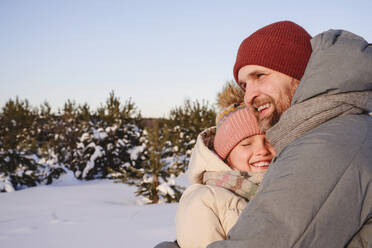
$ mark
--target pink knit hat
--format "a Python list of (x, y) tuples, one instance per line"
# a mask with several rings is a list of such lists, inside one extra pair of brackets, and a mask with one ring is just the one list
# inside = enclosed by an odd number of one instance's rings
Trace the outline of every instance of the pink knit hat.
[(241, 68), (247, 65), (260, 65), (282, 73), (299, 80), (301, 80), (311, 54), (312, 50), (310, 41), (311, 37), (305, 29), (295, 23), (288, 21), (281, 21), (266, 26), (258, 30), (245, 39), (241, 44), (238, 51), (235, 65), (233, 71), (236, 82), (238, 82), (238, 73)]
[(218, 115), (216, 119), (217, 127), (216, 133), (214, 141), (214, 148), (215, 152), (219, 155), (222, 160), (225, 160), (234, 147), (241, 141), (246, 138), (252, 136), (256, 135), (263, 134), (258, 127), (257, 119), (251, 111), (246, 107), (244, 103), (239, 104), (235, 104), (231, 105), (226, 108)]

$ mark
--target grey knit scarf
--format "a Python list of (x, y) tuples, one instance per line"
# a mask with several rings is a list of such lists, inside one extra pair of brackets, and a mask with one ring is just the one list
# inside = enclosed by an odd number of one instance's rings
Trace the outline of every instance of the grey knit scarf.
[(364, 108), (368, 99), (372, 95), (372, 91), (360, 92), (342, 93), (334, 95), (324, 95), (312, 98), (304, 102), (293, 105), (281, 115), (279, 122), (267, 131), (266, 136), (268, 140), (274, 147), (278, 155), (289, 143), (290, 143), (295, 139), (301, 136), (308, 131), (325, 122), (335, 117), (350, 114), (360, 114), (365, 112)]

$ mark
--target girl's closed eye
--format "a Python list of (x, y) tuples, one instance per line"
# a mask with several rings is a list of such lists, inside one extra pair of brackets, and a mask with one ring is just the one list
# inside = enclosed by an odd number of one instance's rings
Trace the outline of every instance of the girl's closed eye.
[(243, 143), (242, 146), (248, 146), (252, 145), (252, 142), (246, 142), (248, 143)]
[(245, 138), (245, 139), (241, 141), (240, 145), (243, 146), (249, 146), (253, 145), (254, 139), (251, 137), (247, 137), (249, 138)]

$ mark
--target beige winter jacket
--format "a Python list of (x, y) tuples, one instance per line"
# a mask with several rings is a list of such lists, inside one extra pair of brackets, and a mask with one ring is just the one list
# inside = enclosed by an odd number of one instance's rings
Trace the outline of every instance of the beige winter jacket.
[(188, 177), (190, 185), (183, 194), (180, 201), (176, 216), (176, 228), (177, 240), (181, 248), (192, 248), (205, 247), (212, 242), (219, 240), (225, 239), (228, 232), (236, 222), (241, 212), (248, 203), (245, 199), (222, 187), (207, 185), (202, 184), (203, 171), (229, 171), (233, 170), (218, 157), (211, 148), (213, 145), (213, 140), (215, 132), (215, 128), (209, 128), (199, 135), (192, 154), (188, 170)]

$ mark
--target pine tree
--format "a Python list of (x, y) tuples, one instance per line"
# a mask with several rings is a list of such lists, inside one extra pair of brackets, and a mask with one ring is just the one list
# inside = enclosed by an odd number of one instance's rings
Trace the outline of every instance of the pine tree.
[(59, 160), (58, 155), (56, 152), (56, 145), (61, 143), (55, 141), (59, 139), (55, 132), (56, 126), (57, 121), (58, 123), (58, 117), (51, 113), (51, 106), (46, 101), (40, 106), (37, 117), (34, 120), (32, 129), (35, 130), (36, 135), (33, 139), (37, 145), (37, 155), (39, 167), (39, 176), (42, 183), (51, 184), (53, 181), (53, 179), (58, 179), (60, 175), (66, 173), (63, 162)]
[(115, 96), (115, 92), (111, 92), (105, 104), (98, 109), (96, 113), (91, 119), (89, 129), (82, 133), (77, 142), (77, 147), (73, 155), (73, 159), (71, 163), (76, 176), (79, 178), (87, 180), (101, 178), (120, 178), (127, 183), (132, 183), (133, 173), (132, 167), (136, 165), (136, 161), (141, 158), (131, 156), (130, 151), (136, 147), (142, 146), (140, 140), (143, 130), (139, 128), (135, 123), (140, 114), (135, 105), (131, 100), (127, 101), (122, 105), (119, 98)]
[(37, 175), (38, 165), (33, 157), (36, 152), (35, 142), (32, 141), (32, 137), (35, 133), (35, 130), (30, 130), (35, 119), (35, 111), (32, 110), (27, 100), (23, 101), (18, 99), (18, 96), (15, 101), (11, 99), (8, 101), (2, 109), (0, 116), (0, 191), (24, 188), (26, 186), (34, 186), (41, 181), (40, 180)]
[(137, 189), (136, 194), (143, 196), (146, 203), (171, 202), (177, 202), (181, 195), (183, 188), (175, 184), (174, 179), (178, 174), (177, 163), (174, 163), (172, 158), (174, 154), (173, 148), (169, 138), (170, 132), (168, 126), (160, 121), (156, 121), (153, 128), (147, 130), (147, 139), (145, 155), (146, 159), (141, 164), (141, 168), (137, 170), (139, 179), (136, 183)]
[(169, 117), (170, 123), (172, 127), (176, 126), (180, 126), (182, 128), (187, 128), (192, 138), (196, 138), (198, 134), (206, 128), (215, 125), (216, 113), (214, 107), (210, 105), (207, 101), (197, 101), (199, 100), (191, 101), (190, 99), (186, 99), (183, 105), (176, 107), (170, 111), (170, 115)]
[(197, 100), (193, 102), (187, 98), (182, 106), (176, 107), (170, 111), (170, 116), (167, 122), (172, 129), (171, 130), (170, 140), (174, 145), (175, 154), (177, 155), (177, 162), (179, 163), (178, 167), (181, 172), (185, 172), (187, 168), (189, 162), (193, 147), (196, 142), (197, 135), (205, 129), (215, 125), (216, 113), (214, 107), (209, 105), (209, 103), (205, 101), (200, 102)]

